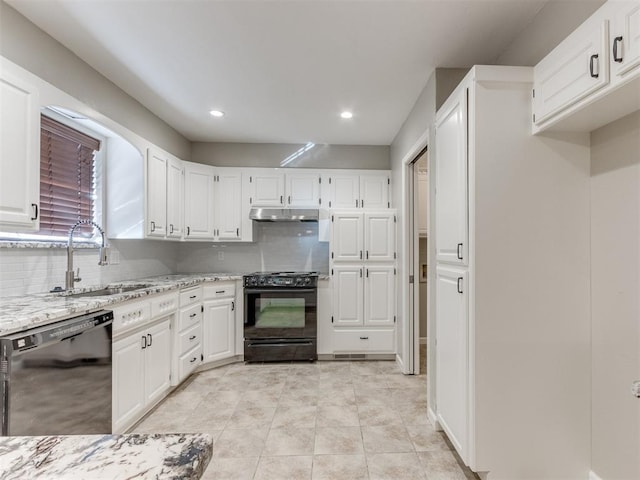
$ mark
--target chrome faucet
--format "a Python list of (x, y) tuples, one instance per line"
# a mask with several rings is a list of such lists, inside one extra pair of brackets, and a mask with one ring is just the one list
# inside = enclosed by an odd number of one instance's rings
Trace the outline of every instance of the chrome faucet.
[(67, 270), (65, 276), (65, 290), (69, 290), (73, 289), (75, 283), (81, 281), (79, 274), (79, 267), (77, 275), (74, 273), (73, 262), (73, 235), (76, 228), (81, 225), (91, 225), (97, 229), (100, 232), (102, 241), (100, 251), (100, 257), (98, 265), (102, 266), (107, 265), (105, 238), (105, 234), (101, 227), (91, 220), (79, 220), (70, 228), (69, 233), (67, 249)]

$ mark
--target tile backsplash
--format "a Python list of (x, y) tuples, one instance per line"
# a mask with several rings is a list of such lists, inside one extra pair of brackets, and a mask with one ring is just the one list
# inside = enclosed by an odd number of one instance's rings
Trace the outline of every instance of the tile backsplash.
[(225, 273), (249, 273), (257, 271), (316, 271), (327, 274), (329, 267), (329, 242), (318, 242), (318, 222), (254, 222), (254, 243), (214, 243), (180, 244), (180, 252), (178, 256), (177, 269), (182, 273), (218, 272)]
[[(247, 273), (258, 271), (316, 271), (327, 274), (329, 267), (329, 242), (318, 242), (318, 224), (313, 222), (254, 223), (254, 243), (170, 242), (151, 240), (108, 240), (112, 258), (119, 257), (119, 264), (112, 264), (102, 267), (98, 265), (98, 249), (77, 249), (74, 253), (74, 269), (80, 268), (81, 281), (75, 286), (83, 287), (164, 274), (216, 272)], [(66, 248), (0, 248), (0, 296), (18, 295), (47, 292), (57, 286), (64, 287), (64, 277), (66, 269)]]
[[(78, 249), (74, 251), (74, 269), (80, 268), (80, 276), (83, 280), (75, 285), (79, 287), (84, 287), (155, 275), (176, 273), (177, 244), (159, 241), (129, 240), (111, 240), (108, 242), (112, 255), (119, 257), (119, 265), (97, 266), (99, 253), (97, 249)], [(64, 287), (64, 278), (67, 267), (66, 248), (0, 248), (0, 295), (4, 296), (46, 292), (57, 286)]]

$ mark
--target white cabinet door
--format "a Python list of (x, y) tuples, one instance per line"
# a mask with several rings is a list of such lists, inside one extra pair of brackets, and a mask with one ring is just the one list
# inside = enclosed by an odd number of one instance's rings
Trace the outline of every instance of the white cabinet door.
[(112, 351), (113, 379), (113, 388), (112, 423), (113, 433), (121, 433), (139, 414), (143, 409), (145, 405), (144, 378), (144, 357), (142, 333), (127, 337), (113, 343)]
[(348, 213), (334, 213), (332, 216), (332, 223), (331, 254), (334, 262), (351, 261), (351, 262), (363, 260), (364, 256), (363, 240), (364, 236), (364, 219), (362, 213)]
[(390, 178), (387, 172), (380, 174), (366, 174), (360, 175), (360, 207), (370, 209), (381, 209), (390, 207), (389, 196), (389, 190)]
[(393, 266), (373, 266), (365, 265), (364, 294), (364, 324), (368, 326), (382, 326), (393, 325), (395, 322), (395, 270)]
[(214, 235), (213, 216), (214, 201), (213, 197), (214, 191), (213, 185), (214, 173), (213, 167), (189, 162), (185, 162), (185, 239), (213, 239)]
[(215, 236), (219, 241), (238, 240), (242, 237), (242, 177), (240, 171), (236, 169), (216, 169), (214, 186), (215, 190)]
[(203, 330), (203, 342), (204, 362), (214, 361), (232, 357), (235, 353), (235, 346), (234, 348), (235, 336), (234, 332), (235, 326), (235, 302), (230, 299), (204, 301), (204, 307)]
[(346, 173), (342, 174), (331, 174), (328, 179), (330, 187), (330, 195), (328, 207), (333, 209), (354, 208), (360, 207), (360, 178), (358, 174), (353, 174)]
[(154, 403), (164, 396), (164, 394), (170, 387), (171, 361), (171, 342), (170, 321), (166, 320), (142, 332), (146, 337), (146, 346), (144, 350), (145, 378), (144, 382), (145, 396), (145, 403), (149, 405)]
[(631, 70), (640, 65), (640, 2), (624, 2), (620, 4), (620, 9), (617, 13), (611, 31), (611, 54), (613, 73), (616, 77), (621, 77)]
[(167, 155), (150, 148), (147, 152), (147, 189), (146, 193), (147, 201), (147, 235), (153, 237), (164, 237), (166, 233), (167, 205), (167, 168), (169, 161)]
[(40, 104), (38, 91), (31, 85), (3, 70), (0, 74), (0, 97), (1, 101), (0, 116), (0, 228), (5, 231), (39, 231), (38, 207), (39, 203), (40, 159)]
[(293, 174), (287, 173), (286, 178), (287, 207), (301, 207), (318, 208), (320, 204), (319, 202), (320, 196), (320, 175), (316, 173), (297, 173)]
[(603, 87), (609, 83), (608, 21), (604, 20), (595, 25), (589, 22), (584, 24), (534, 67), (534, 89), (535, 93), (533, 101), (534, 124), (539, 125), (554, 115)]
[(250, 180), (253, 188), (253, 206), (262, 207), (280, 207), (284, 206), (284, 174), (275, 172), (261, 172), (257, 173), (253, 173)]
[(459, 264), (466, 264), (468, 247), (467, 170), (467, 89), (454, 97), (450, 97), (440, 111), (436, 119), (436, 176), (436, 240), (435, 244), (437, 261)]
[(184, 195), (184, 165), (179, 159), (170, 158), (167, 168), (167, 237), (174, 238), (181, 238), (183, 234)]
[(468, 326), (467, 271), (460, 269), (437, 267), (436, 272), (436, 335), (437, 349), (436, 354), (437, 384), (436, 393), (437, 418), (465, 462), (468, 443), (467, 439), (469, 419), (468, 402), (469, 389)]
[(364, 269), (362, 265), (338, 265), (333, 267), (332, 272), (333, 298), (333, 322), (334, 326), (355, 326), (363, 324), (363, 283)]
[(364, 213), (364, 259), (368, 261), (378, 261), (393, 262), (396, 256), (395, 249), (395, 214), (391, 213)]

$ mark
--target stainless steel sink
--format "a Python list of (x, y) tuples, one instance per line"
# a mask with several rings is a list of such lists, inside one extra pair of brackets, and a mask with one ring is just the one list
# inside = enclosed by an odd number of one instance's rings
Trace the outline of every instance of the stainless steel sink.
[(143, 289), (151, 287), (153, 285), (145, 284), (135, 284), (137, 285), (117, 286), (108, 286), (104, 288), (95, 290), (76, 293), (69, 293), (65, 292), (60, 295), (62, 296), (74, 298), (87, 297), (93, 297), (106, 296), (124, 293), (126, 292)]

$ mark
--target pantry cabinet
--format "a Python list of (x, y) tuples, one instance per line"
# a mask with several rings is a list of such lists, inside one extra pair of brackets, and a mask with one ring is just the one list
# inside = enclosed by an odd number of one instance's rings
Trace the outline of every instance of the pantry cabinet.
[[(583, 470), (565, 454), (568, 443), (581, 459), (590, 457), (590, 355), (589, 294), (589, 187), (590, 181), (589, 136), (572, 134), (570, 142), (556, 137), (530, 134), (531, 93), (534, 77), (533, 68), (477, 66), (472, 68), (435, 115), (435, 148), (430, 171), (436, 178), (430, 201), (435, 203), (435, 264), (429, 284), (434, 316), (428, 327), (429, 348), (436, 356), (429, 366), (429, 414), (446, 433), (465, 464), (475, 471), (495, 473), (498, 478), (520, 478), (524, 475), (550, 479), (560, 471), (566, 478), (579, 478)], [(540, 394), (554, 403), (552, 409), (539, 409)], [(533, 448), (521, 448), (533, 438), (545, 438)]]
[(395, 224), (396, 220), (395, 211), (386, 211), (362, 213), (358, 212), (337, 212), (332, 214), (331, 258), (334, 262), (353, 261), (376, 261), (393, 262), (396, 257), (395, 249), (396, 245), (395, 240), (396, 233)]
[(2, 100), (2, 107), (0, 111), (0, 230), (11, 232), (33, 232), (39, 230), (40, 154), (40, 109), (39, 92), (33, 85), (19, 77), (14, 75), (4, 65), (0, 72), (0, 96)]
[(185, 240), (212, 240), (214, 236), (214, 168), (210, 166), (206, 165), (189, 162), (185, 162), (185, 200), (184, 217), (185, 231), (184, 236)]

